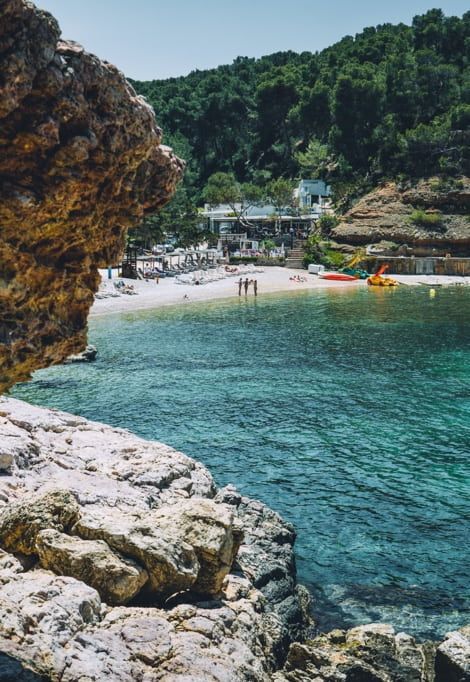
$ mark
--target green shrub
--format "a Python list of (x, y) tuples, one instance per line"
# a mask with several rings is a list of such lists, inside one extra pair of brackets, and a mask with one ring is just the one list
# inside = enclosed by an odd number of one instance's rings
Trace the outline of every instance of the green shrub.
[(338, 225), (339, 221), (337, 217), (333, 215), (323, 214), (319, 219), (316, 225), (322, 235), (326, 236), (330, 235), (332, 230)]
[(339, 268), (343, 266), (345, 262), (345, 257), (343, 253), (329, 249), (327, 249), (325, 255), (324, 260), (324, 264), (330, 267)]
[(410, 222), (416, 225), (424, 227), (439, 227), (442, 223), (442, 214), (437, 212), (429, 213), (420, 209), (418, 209), (413, 211), (410, 217)]

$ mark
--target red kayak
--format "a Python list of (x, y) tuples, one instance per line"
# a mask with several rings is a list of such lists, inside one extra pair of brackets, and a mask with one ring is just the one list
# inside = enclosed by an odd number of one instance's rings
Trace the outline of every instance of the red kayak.
[(337, 272), (333, 272), (329, 273), (327, 272), (319, 274), (319, 277), (323, 279), (341, 281), (355, 281), (359, 278), (346, 274)]

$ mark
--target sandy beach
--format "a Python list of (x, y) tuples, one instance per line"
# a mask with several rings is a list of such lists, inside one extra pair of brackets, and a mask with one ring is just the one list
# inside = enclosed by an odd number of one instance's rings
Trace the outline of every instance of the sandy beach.
[[(101, 270), (102, 282), (99, 292), (91, 311), (92, 316), (115, 313), (158, 308), (163, 306), (180, 304), (189, 305), (193, 303), (234, 297), (238, 299), (238, 286), (239, 274), (201, 285), (179, 284), (172, 278), (161, 279), (158, 284), (153, 280), (121, 280), (132, 286), (137, 293), (133, 295), (125, 294), (118, 294), (114, 285), (119, 279), (114, 272), (112, 280), (107, 279), (107, 270)], [(258, 296), (279, 292), (291, 292), (317, 289), (362, 287), (367, 286), (366, 280), (357, 280), (353, 282), (329, 281), (303, 271), (280, 267), (258, 268), (257, 270), (241, 276), (258, 280)], [(427, 275), (417, 276), (398, 275), (394, 276), (402, 285), (413, 286), (425, 285), (429, 286), (470, 285), (470, 278)], [(290, 280), (296, 275), (306, 279), (300, 282)], [(253, 287), (249, 286), (248, 297), (254, 297)]]
[[(117, 297), (98, 298), (92, 308), (90, 315), (97, 315), (136, 310), (152, 309), (168, 305), (187, 304), (233, 297), (238, 298), (238, 281), (241, 275), (237, 274), (217, 281), (199, 285), (177, 283), (174, 278), (163, 278), (158, 284), (153, 280), (122, 280), (133, 286), (138, 295), (123, 294)], [(242, 273), (243, 278), (256, 279), (258, 283), (258, 296), (277, 292), (349, 286), (354, 287), (364, 285), (364, 282), (335, 282), (321, 279), (304, 271), (278, 267), (258, 268), (249, 274)], [(113, 276), (113, 280), (107, 279), (107, 271), (101, 271), (102, 279), (99, 295), (116, 292), (114, 284), (118, 278)], [(306, 281), (298, 282), (288, 279), (294, 276), (304, 277)], [(253, 286), (249, 286), (248, 297), (254, 297)]]

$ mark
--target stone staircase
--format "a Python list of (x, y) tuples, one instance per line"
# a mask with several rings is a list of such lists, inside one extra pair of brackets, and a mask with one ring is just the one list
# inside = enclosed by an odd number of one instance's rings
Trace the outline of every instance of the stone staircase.
[(288, 250), (288, 255), (285, 262), (285, 266), (290, 268), (297, 269), (303, 269), (303, 259), (305, 255), (305, 248), (306, 240), (301, 240), (295, 239), (293, 243), (293, 248)]

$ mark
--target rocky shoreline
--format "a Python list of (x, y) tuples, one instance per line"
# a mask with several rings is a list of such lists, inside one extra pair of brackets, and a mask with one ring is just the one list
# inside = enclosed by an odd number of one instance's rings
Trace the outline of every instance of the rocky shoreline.
[(0, 650), (51, 680), (155, 680), (176, 678), (191, 680), (266, 680), (281, 663), (292, 640), (306, 636), (309, 625), (307, 593), (296, 585), (293, 546), (296, 532), (276, 514), (261, 503), (240, 496), (233, 487), (217, 490), (210, 474), (202, 465), (163, 444), (148, 442), (126, 432), (55, 411), (38, 408), (12, 399), (0, 399), (1, 476), (0, 481), (0, 584)]
[(299, 682), (310, 680), (375, 680), (461, 682), (470, 679), (470, 628), (452, 634), (438, 647), (434, 643), (417, 644), (412, 638), (382, 623), (312, 637), (308, 591), (297, 584), (294, 553), (295, 530), (261, 502), (242, 497), (231, 485), (217, 491), (210, 473), (201, 464), (161, 443), (146, 441), (128, 432), (54, 410), (35, 407), (10, 398), (0, 400), (0, 652), (0, 680), (42, 679), (65, 682), (178, 680), (196, 682), (209, 680)]

